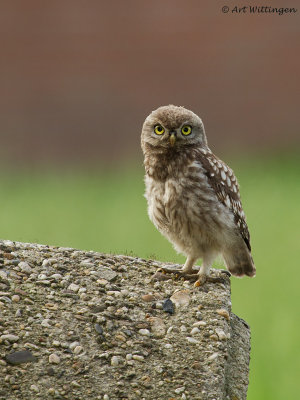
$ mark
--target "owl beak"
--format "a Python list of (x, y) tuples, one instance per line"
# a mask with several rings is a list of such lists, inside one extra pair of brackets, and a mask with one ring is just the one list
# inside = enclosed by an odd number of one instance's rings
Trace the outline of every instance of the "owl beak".
[(173, 147), (175, 143), (176, 139), (176, 132), (172, 131), (168, 134), (170, 135), (169, 139), (171, 147)]

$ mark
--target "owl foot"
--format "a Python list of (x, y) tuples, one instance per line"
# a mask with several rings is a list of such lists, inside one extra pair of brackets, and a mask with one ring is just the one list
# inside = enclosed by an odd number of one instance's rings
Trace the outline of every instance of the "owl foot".
[[(206, 283), (221, 283), (226, 284), (226, 279), (222, 277), (211, 276), (206, 274), (199, 274), (199, 270), (192, 270), (191, 273), (185, 272), (181, 269), (165, 268), (159, 268), (154, 276), (156, 278), (160, 278), (157, 280), (165, 280), (169, 279), (173, 276), (178, 279), (182, 278), (182, 279), (187, 281), (194, 282), (194, 287), (198, 287), (202, 286)], [(222, 270), (221, 272), (228, 276), (229, 275), (228, 271)]]
[[(226, 280), (224, 278), (220, 277), (215, 277), (204, 275), (200, 275), (197, 280), (194, 284), (194, 288), (195, 287), (203, 286), (205, 282), (212, 283), (220, 283), (225, 284), (226, 282)], [(226, 270), (226, 275), (228, 276), (227, 272)]]
[(208, 280), (208, 276), (204, 275), (197, 275), (197, 279), (198, 278), (194, 284), (194, 288), (195, 287), (203, 286), (206, 281)]
[(194, 271), (196, 272), (191, 274), (187, 273), (183, 272), (184, 271), (179, 271), (179, 273), (175, 276), (179, 278), (184, 278), (182, 279), (187, 280), (191, 282), (195, 282), (197, 279), (198, 275), (197, 272), (199, 271)]
[(175, 275), (176, 278), (183, 278), (184, 280), (188, 280), (192, 282), (196, 281), (198, 276), (198, 270), (194, 270), (194, 272), (190, 273), (185, 272), (181, 269), (163, 268), (161, 268), (157, 271), (160, 272), (167, 276), (169, 274)]

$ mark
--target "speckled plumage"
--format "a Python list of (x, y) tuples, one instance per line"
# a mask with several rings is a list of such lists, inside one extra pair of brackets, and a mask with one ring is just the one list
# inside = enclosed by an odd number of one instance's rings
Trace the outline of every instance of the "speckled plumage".
[[(188, 275), (194, 272), (193, 267), (198, 258), (202, 258), (203, 262), (198, 274), (198, 284), (203, 283), (206, 279), (213, 261), (218, 254), (222, 254), (228, 269), (233, 275), (241, 276), (246, 275), (255, 276), (255, 269), (251, 255), (250, 237), (240, 199), (238, 183), (232, 170), (212, 153), (208, 146), (203, 124), (201, 120), (197, 115), (183, 107), (170, 105), (161, 107), (151, 113), (146, 119), (143, 125), (141, 140), (142, 148), (144, 155), (146, 194), (148, 205), (148, 213), (151, 220), (157, 228), (174, 246), (177, 251), (186, 255), (187, 259), (182, 272)], [(182, 134), (183, 127), (191, 127), (191, 133), (187, 135)], [(165, 132), (157, 134), (154, 129), (158, 126)]]

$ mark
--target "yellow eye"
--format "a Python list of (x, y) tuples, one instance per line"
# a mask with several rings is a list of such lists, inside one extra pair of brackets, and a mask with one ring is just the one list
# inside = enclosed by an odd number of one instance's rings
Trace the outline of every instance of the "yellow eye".
[(186, 136), (190, 134), (191, 134), (192, 130), (192, 127), (188, 125), (184, 125), (181, 130), (181, 133)]
[(156, 125), (154, 128), (154, 132), (158, 135), (162, 135), (165, 131), (163, 127), (160, 125)]

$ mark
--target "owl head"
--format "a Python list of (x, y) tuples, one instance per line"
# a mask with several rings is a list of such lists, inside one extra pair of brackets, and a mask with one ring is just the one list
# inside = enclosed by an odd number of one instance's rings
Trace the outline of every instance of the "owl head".
[(207, 147), (207, 142), (203, 124), (201, 119), (194, 113), (181, 106), (168, 105), (160, 107), (152, 112), (146, 119), (143, 125), (141, 138), (143, 151), (145, 150), (145, 146), (150, 145), (152, 149), (156, 149), (161, 152), (165, 150), (172, 151), (178, 151), (185, 147)]

